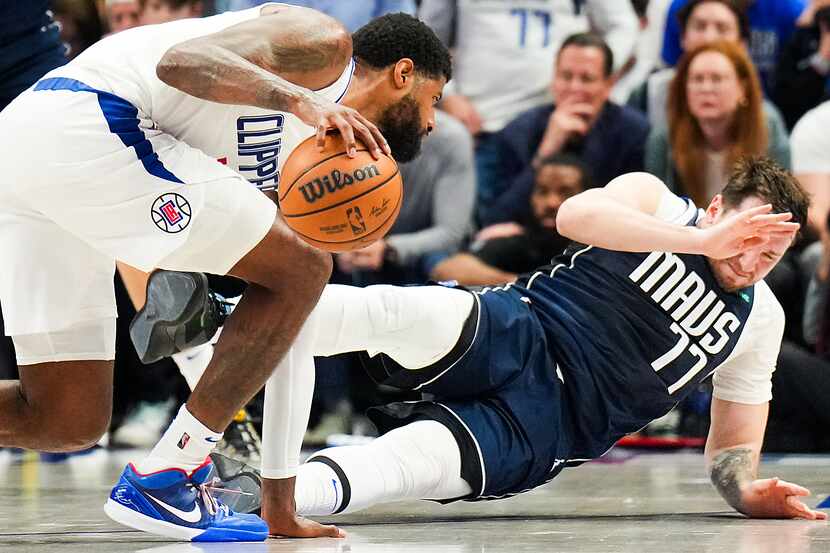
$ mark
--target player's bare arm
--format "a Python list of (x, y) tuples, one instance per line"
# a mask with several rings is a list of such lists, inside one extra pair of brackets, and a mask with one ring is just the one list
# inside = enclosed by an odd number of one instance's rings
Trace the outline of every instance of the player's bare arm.
[(768, 404), (751, 405), (722, 400), (716, 397), (713, 401), (711, 410), (712, 420), (705, 453), (709, 468), (709, 475), (713, 484), (725, 501), (737, 511), (754, 518), (786, 518), (825, 519), (827, 514), (809, 509), (799, 498), (811, 494), (806, 488), (776, 478), (758, 479), (758, 464), (768, 412)]
[[(587, 190), (566, 200), (560, 208), (557, 217), (557, 229), (560, 234), (579, 242), (617, 251), (634, 252), (667, 251), (678, 253), (701, 254), (714, 259), (727, 258), (780, 235), (794, 236), (800, 226), (790, 222), (791, 215), (786, 213), (773, 214), (769, 205), (760, 206), (735, 213), (718, 223), (707, 228), (691, 227), (674, 224), (655, 217), (662, 198), (669, 192), (661, 179), (646, 173), (629, 173), (613, 180), (603, 188)], [(707, 210), (723, 207), (717, 203), (715, 208), (711, 205)]]
[(350, 153), (356, 149), (355, 134), (375, 153), (390, 151), (379, 130), (356, 110), (323, 98), (311, 90), (325, 88), (339, 77), (352, 55), (351, 37), (343, 26), (335, 20), (314, 10), (285, 6), (265, 7), (262, 16), (213, 34), (185, 41), (174, 46), (165, 53), (157, 67), (157, 75), (165, 83), (198, 98), (225, 104), (249, 105), (265, 109), (295, 113), (305, 124), (315, 127), (320, 139), (328, 128), (337, 128), (346, 139)]

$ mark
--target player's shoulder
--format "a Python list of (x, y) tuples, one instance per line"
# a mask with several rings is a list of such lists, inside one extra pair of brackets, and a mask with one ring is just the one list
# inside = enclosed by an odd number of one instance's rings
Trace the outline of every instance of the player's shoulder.
[(754, 285), (754, 307), (757, 306), (770, 321), (779, 321), (783, 324), (785, 317), (785, 312), (782, 306), (772, 290), (763, 279)]

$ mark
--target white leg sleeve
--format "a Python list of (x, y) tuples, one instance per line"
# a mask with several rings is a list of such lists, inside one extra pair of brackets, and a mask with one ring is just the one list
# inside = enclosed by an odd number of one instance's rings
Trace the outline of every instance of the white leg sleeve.
[(265, 478), (286, 478), (296, 475), (302, 439), (307, 425), (314, 386), (314, 356), (324, 356), (362, 350), (382, 351), (407, 368), (415, 369), (432, 364), (453, 350), (475, 301), (471, 293), (437, 286), (417, 287), (373, 286), (364, 289), (345, 286), (329, 285), (304, 325), (292, 347), (266, 383), (263, 431), (262, 473)]
[(178, 367), (180, 372), (185, 379), (191, 391), (193, 390), (205, 371), (212, 358), (214, 350), (214, 341), (174, 354), (172, 358)]
[(385, 353), (406, 368), (416, 369), (433, 364), (452, 350), (461, 334), (464, 324), (472, 309), (475, 300), (469, 292), (439, 286), (401, 287), (382, 285), (359, 288), (336, 285), (328, 285), (315, 309), (326, 323), (320, 330), (314, 344), (314, 355), (324, 356), (353, 351), (366, 350)]
[(327, 515), (358, 511), (380, 503), (410, 499), (451, 499), (465, 496), (471, 493), (470, 485), (460, 476), (461, 466), (460, 450), (450, 430), (437, 421), (424, 420), (415, 422), (394, 430), (366, 445), (336, 447), (323, 450), (312, 456), (309, 462), (300, 467), (297, 476), (295, 495), (298, 514), (313, 515)]

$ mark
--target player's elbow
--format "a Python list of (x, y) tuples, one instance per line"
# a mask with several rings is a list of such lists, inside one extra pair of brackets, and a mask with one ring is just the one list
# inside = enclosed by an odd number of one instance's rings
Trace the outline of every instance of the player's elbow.
[(175, 81), (176, 75), (180, 73), (183, 64), (182, 53), (177, 45), (167, 50), (158, 63), (156, 67), (156, 76), (163, 82), (172, 86)]
[(584, 220), (585, 214), (583, 213), (582, 204), (578, 196), (574, 196), (564, 201), (559, 208), (556, 215), (556, 224), (557, 232), (562, 236), (569, 238), (573, 238), (575, 232), (580, 224), (584, 224)]

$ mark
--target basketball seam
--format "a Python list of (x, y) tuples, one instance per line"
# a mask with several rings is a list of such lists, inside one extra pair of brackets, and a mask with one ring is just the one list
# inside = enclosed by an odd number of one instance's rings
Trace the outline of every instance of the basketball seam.
[(283, 213), (283, 217), (288, 218), (295, 218), (309, 216), (339, 207), (345, 204), (358, 199), (378, 189), (387, 183), (400, 173), (397, 168), (395, 173), (382, 182), (367, 190), (355, 196), (353, 196), (348, 199), (332, 205), (312, 211), (288, 215)]
[[(318, 239), (298, 231), (291, 228), (295, 233), (314, 242), (325, 244), (347, 244), (355, 241), (356, 240), (338, 241), (332, 241), (320, 240)], [(392, 213), (384, 219), (382, 223), (374, 230), (371, 232), (376, 232), (380, 228), (393, 216), (397, 207), (401, 204), (402, 200), (403, 192), (403, 188), (401, 187), (397, 203), (392, 209)]]
[[(279, 197), (279, 201), (282, 201), (288, 194), (296, 183), (309, 172), (320, 165), (330, 160), (338, 157), (344, 155), (348, 154), (345, 152), (339, 152), (331, 156), (320, 160), (308, 168), (296, 177), (288, 187), (288, 188), (285, 192), (285, 194)], [(360, 149), (355, 152), (368, 152), (368, 149)], [(284, 167), (283, 170), (284, 173)]]

